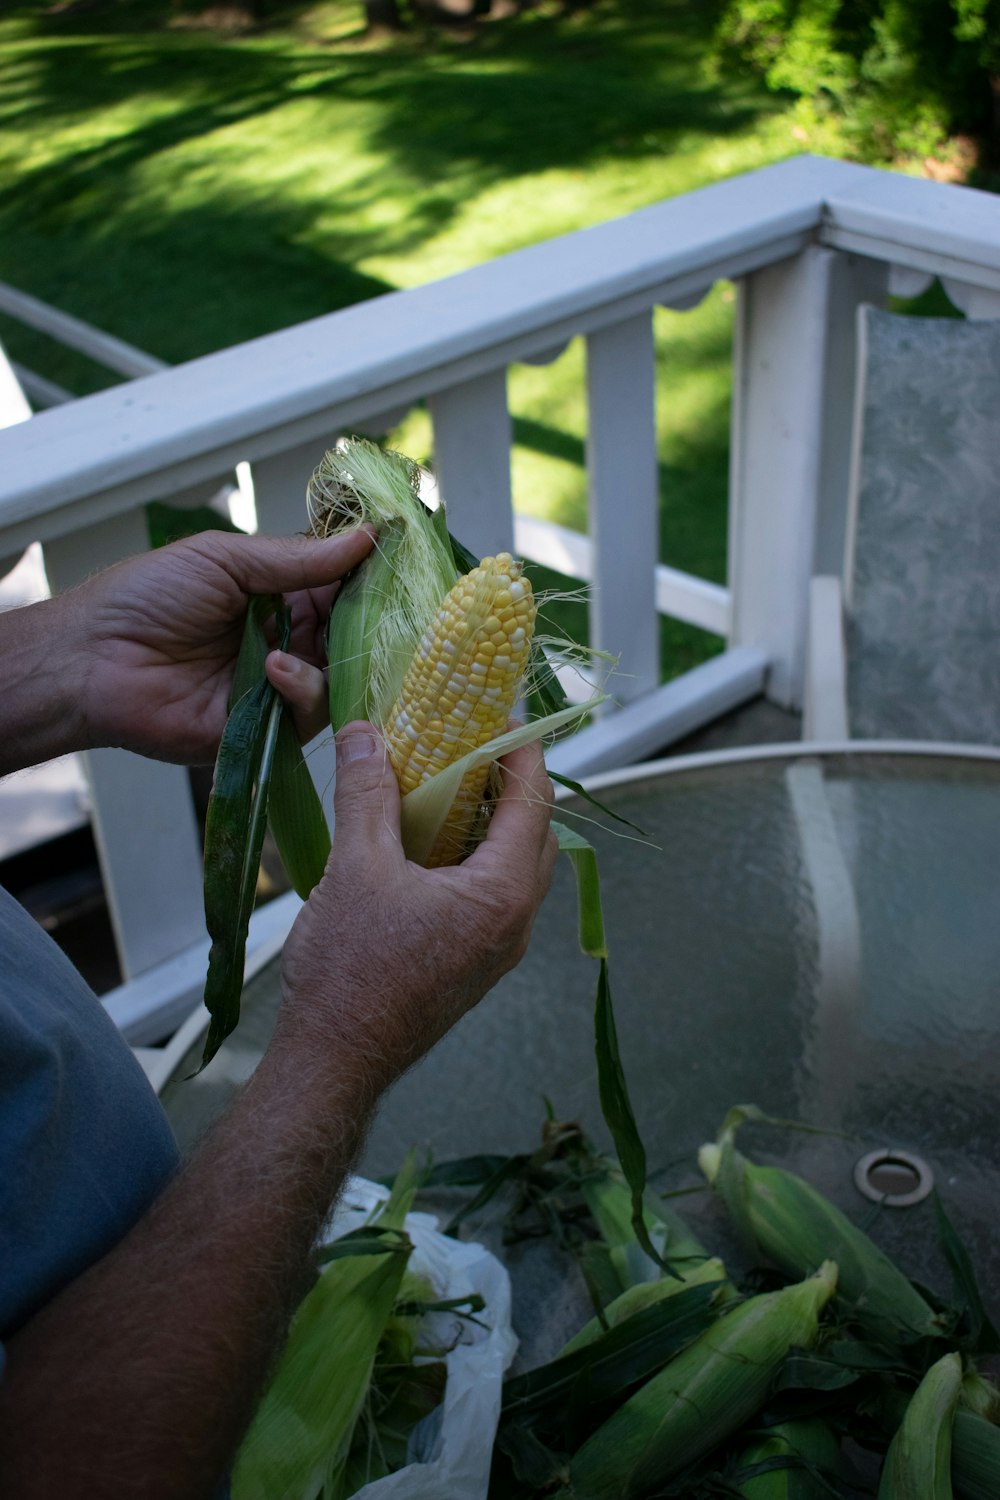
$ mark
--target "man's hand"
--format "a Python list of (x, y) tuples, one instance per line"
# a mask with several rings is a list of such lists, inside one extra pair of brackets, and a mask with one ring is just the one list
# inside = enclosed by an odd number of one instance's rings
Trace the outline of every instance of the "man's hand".
[(292, 612), (290, 653), (272, 652), (267, 661), (268, 676), (290, 704), (303, 738), (322, 728), (324, 625), (340, 580), (368, 554), (374, 544), (371, 532), (360, 530), (333, 539), (244, 537), (221, 532), (205, 533), (119, 563), (53, 600), (0, 614), (0, 688), (5, 700), (6, 741), (0, 748), (0, 774), (71, 751), (102, 746), (121, 746), (158, 759), (190, 764), (212, 762), (225, 722), (230, 688), (250, 594), (284, 593)]
[(550, 881), (558, 847), (550, 826), (553, 793), (538, 744), (523, 747), (504, 758), (505, 785), (483, 843), (461, 866), (427, 871), (404, 858), (399, 831), (399, 791), (382, 742), (368, 724), (351, 724), (339, 733), (333, 850), (325, 874), (295, 922), (284, 949), (284, 998), (278, 1036), (310, 1034), (316, 1047), (342, 1059), (346, 1050), (365, 1070), (374, 1093), (380, 1092), (429, 1048), (523, 956), (534, 918)]
[(372, 534), (359, 531), (332, 539), (235, 537), (227, 533), (204, 533), (112, 567), (66, 597), (77, 613), (83, 657), (82, 693), (88, 743), (119, 745), (157, 758), (191, 764), (213, 760), (224, 725), (235, 660), (241, 642), (248, 594), (285, 593), (292, 612), (291, 653), (318, 668), (324, 661), (323, 631), (337, 582), (372, 550)]

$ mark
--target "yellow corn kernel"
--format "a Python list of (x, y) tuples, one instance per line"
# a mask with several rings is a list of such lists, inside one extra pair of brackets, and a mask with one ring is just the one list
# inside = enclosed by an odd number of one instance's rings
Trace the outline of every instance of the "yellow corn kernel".
[[(416, 649), (384, 728), (388, 751), (404, 795), (465, 754), (504, 733), (527, 664), (535, 620), (535, 606), (530, 583), (522, 574), (521, 564), (505, 553), (483, 559), (479, 566), (459, 579), (442, 603)], [(481, 812), (491, 767), (485, 766), (467, 773), (427, 864), (452, 864), (466, 852)]]

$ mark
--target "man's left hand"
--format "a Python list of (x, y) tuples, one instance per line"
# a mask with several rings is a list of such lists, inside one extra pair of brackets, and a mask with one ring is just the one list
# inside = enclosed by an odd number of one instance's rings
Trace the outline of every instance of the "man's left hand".
[(73, 632), (85, 745), (118, 745), (159, 759), (191, 764), (212, 762), (226, 718), (229, 693), (250, 594), (284, 593), (292, 613), (290, 656), (304, 664), (297, 672), (286, 656), (269, 675), (305, 722), (315, 702), (325, 657), (323, 637), (328, 613), (340, 580), (369, 553), (373, 535), (361, 529), (332, 539), (245, 537), (210, 531), (115, 565), (62, 598)]

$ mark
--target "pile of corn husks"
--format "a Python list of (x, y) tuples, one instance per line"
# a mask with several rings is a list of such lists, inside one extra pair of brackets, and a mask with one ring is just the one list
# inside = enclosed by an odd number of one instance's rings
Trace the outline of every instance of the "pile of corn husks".
[[(648, 1197), (647, 1227), (664, 1263), (653, 1265), (632, 1236), (628, 1193), (615, 1172), (570, 1127), (560, 1149), (521, 1160), (521, 1205), (556, 1213), (564, 1243), (573, 1244), (599, 1314), (570, 1341), (554, 1361), (507, 1381), (494, 1457), (489, 1500), (624, 1500), (742, 1496), (749, 1500), (810, 1500), (875, 1495), (884, 1500), (999, 1500), (1000, 1471), (1000, 1392), (976, 1365), (1000, 1349), (1000, 1341), (986, 1314), (966, 1255), (940, 1204), (936, 1205), (942, 1245), (960, 1292), (961, 1306), (918, 1288), (849, 1219), (802, 1179), (783, 1169), (755, 1164), (736, 1149), (735, 1132), (746, 1118), (764, 1118), (751, 1107), (731, 1111), (716, 1141), (699, 1152), (699, 1163), (756, 1269), (736, 1282), (665, 1202)], [(586, 1215), (574, 1211), (574, 1193), (584, 1200)]]
[[(1000, 1500), (1000, 1392), (981, 1366), (1000, 1351), (966, 1254), (940, 1203), (935, 1204), (942, 1249), (954, 1275), (958, 1302), (918, 1287), (857, 1226), (803, 1179), (782, 1168), (757, 1164), (736, 1149), (736, 1132), (745, 1120), (766, 1118), (750, 1105), (730, 1111), (716, 1141), (701, 1148), (698, 1164), (747, 1252), (753, 1271), (739, 1277), (705, 1247), (667, 1201), (647, 1192), (643, 1246), (635, 1235), (632, 1195), (616, 1163), (598, 1154), (575, 1125), (548, 1120), (538, 1151), (512, 1157), (479, 1157), (418, 1171), (409, 1160), (376, 1218), (329, 1248), (235, 1468), (233, 1500), (340, 1500), (419, 1461), (445, 1390), (444, 1350), (427, 1347), (427, 1314), (443, 1306), (407, 1266), (411, 1249), (402, 1225), (418, 1188), (478, 1188), (453, 1216), (446, 1233), (502, 1215), (507, 1242), (552, 1238), (576, 1265), (594, 1311), (552, 1360), (507, 1378), (493, 1447), (488, 1500), (857, 1500)], [(447, 1306), (461, 1317), (491, 1319), (480, 1298)], [(485, 1452), (476, 1496), (480, 1500), (490, 1457)], [(488, 1451), (493, 1428), (474, 1437)]]

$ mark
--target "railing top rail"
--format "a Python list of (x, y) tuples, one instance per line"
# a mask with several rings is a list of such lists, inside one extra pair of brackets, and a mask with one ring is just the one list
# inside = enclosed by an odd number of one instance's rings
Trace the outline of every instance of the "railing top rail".
[(822, 158), (798, 157), (525, 250), (426, 286), (380, 297), (74, 402), (0, 434), (0, 531), (11, 546), (96, 520), (158, 493), (223, 472), (240, 458), (254, 459), (329, 434), (330, 415), (345, 423), (374, 412), (373, 399), (384, 395), (387, 408), (530, 352), (640, 308), (794, 253), (812, 236), (865, 235), (882, 257), (908, 262), (929, 244), (970, 265), (972, 277), (990, 284), (998, 264), (1000, 201), (991, 195), (914, 180)]
[(822, 242), (898, 264), (938, 271), (979, 286), (1000, 289), (1000, 197), (995, 194), (869, 169), (840, 180), (827, 169), (841, 164), (823, 161), (825, 183)]

